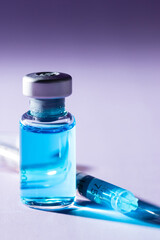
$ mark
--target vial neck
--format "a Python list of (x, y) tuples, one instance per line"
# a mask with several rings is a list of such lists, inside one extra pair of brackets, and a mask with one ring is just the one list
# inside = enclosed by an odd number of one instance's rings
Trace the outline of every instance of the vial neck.
[(62, 98), (58, 99), (30, 99), (30, 114), (35, 117), (44, 119), (49, 118), (53, 118), (64, 114), (65, 112), (65, 98)]

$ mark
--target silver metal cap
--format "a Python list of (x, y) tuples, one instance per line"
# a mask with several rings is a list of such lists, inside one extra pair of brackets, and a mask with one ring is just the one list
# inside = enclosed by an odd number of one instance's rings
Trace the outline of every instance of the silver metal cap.
[(23, 93), (24, 95), (32, 98), (41, 99), (46, 99), (63, 98), (68, 96), (71, 95), (72, 91), (72, 77), (69, 75), (65, 73), (55, 72), (35, 72), (37, 73), (32, 73), (28, 74), (23, 77)]

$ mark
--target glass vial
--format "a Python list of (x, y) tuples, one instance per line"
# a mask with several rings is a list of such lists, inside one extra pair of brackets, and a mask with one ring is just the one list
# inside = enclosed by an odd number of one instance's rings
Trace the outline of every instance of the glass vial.
[(36, 207), (46, 209), (58, 209), (69, 205), (74, 202), (76, 191), (76, 164), (75, 141), (75, 119), (73, 115), (65, 110), (65, 97), (71, 95), (72, 91), (72, 79), (70, 75), (57, 72), (39, 72), (26, 75), (23, 79), (23, 95), (30, 97), (30, 109), (22, 117), (20, 121), (20, 165), (21, 187), (21, 199), (23, 203), (32, 207)]

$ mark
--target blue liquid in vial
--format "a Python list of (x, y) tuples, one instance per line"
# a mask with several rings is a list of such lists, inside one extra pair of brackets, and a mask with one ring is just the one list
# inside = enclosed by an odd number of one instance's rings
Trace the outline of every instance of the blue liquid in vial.
[(47, 127), (43, 127), (43, 122), (41, 125), (37, 126), (24, 125), (22, 120), (20, 124), (21, 146), (21, 162), (21, 198), (22, 202), (26, 204), (34, 207), (38, 206), (40, 208), (56, 208), (63, 207), (69, 205), (74, 202), (76, 190), (76, 179), (75, 142), (75, 119), (71, 124), (47, 125)]

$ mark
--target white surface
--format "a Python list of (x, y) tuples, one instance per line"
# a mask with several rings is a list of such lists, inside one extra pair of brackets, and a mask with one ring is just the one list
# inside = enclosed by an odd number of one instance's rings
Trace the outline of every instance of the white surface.
[[(73, 75), (74, 81), (74, 93), (72, 97), (67, 99), (67, 108), (76, 116), (77, 122), (77, 164), (88, 168), (87, 172), (107, 181), (127, 189), (131, 191), (140, 197), (155, 204), (159, 204), (160, 194), (160, 190), (159, 186), (160, 178), (159, 172), (160, 168), (159, 157), (160, 159), (160, 115), (159, 111), (160, 101), (160, 97), (159, 68), (150, 69), (148, 64), (145, 69), (140, 66), (136, 68), (123, 64), (119, 67), (93, 63), (94, 70), (87, 68), (87, 62), (81, 63), (81, 67), (76, 63), (69, 65), (65, 65), (65, 61), (61, 63), (55, 62), (55, 68)], [(148, 240), (152, 239), (156, 240), (160, 239), (160, 234), (159, 229), (145, 226), (107, 220), (103, 220), (55, 213), (44, 212), (30, 209), (21, 205), (19, 198), (19, 181), (18, 176), (10, 173), (1, 173), (0, 178), (0, 187), (1, 191), (0, 206), (0, 239), (7, 240), (14, 239), (18, 240), (53, 239), (102, 239), (132, 239), (143, 239)], [(20, 115), (28, 109), (28, 99), (22, 96), (21, 91), (21, 76), (28, 72), (42, 69), (41, 64), (33, 66), (28, 62), (26, 66), (18, 66), (19, 72), (13, 68), (14, 79), (11, 80), (11, 73), (5, 74), (6, 67), (4, 66), (3, 82), (0, 79), (1, 95), (0, 108), (1, 108), (0, 131), (14, 132), (18, 132), (18, 122)], [(53, 64), (48, 62), (43, 68), (47, 66), (47, 69), (53, 69)]]
[[(109, 213), (100, 213), (97, 216), (103, 215), (104, 220), (99, 220), (99, 219), (68, 215), (51, 212), (47, 212), (35, 210), (30, 209), (22, 205), (19, 200), (18, 192), (17, 190), (19, 186), (18, 181), (18, 176), (11, 174), (2, 174), (1, 172), (0, 176), (1, 180), (0, 184), (0, 188), (4, 190), (5, 195), (3, 191), (1, 197), (0, 213), (1, 211), (0, 223), (1, 229), (0, 234), (0, 238), (4, 240), (15, 239), (23, 239), (27, 240), (34, 239), (57, 239), (55, 238), (64, 239), (98, 239), (102, 240), (107, 238), (110, 239), (144, 239), (149, 240), (151, 239), (158, 240), (160, 235), (159, 229), (138, 225), (132, 224), (132, 220), (128, 220), (128, 219), (124, 217), (124, 221), (126, 220), (127, 223), (119, 222), (120, 217), (121, 218), (120, 214), (117, 214), (118, 222), (112, 220), (107, 219), (111, 217)], [(112, 212), (111, 215), (115, 216)], [(4, 182), (5, 184), (5, 190), (4, 187)], [(123, 221), (123, 215), (122, 218)]]

